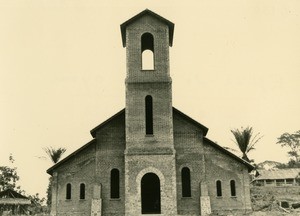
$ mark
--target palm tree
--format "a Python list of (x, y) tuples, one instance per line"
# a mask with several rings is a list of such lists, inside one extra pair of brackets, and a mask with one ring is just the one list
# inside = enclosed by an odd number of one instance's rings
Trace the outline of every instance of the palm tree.
[(231, 131), (234, 136), (235, 140), (233, 140), (238, 147), (242, 153), (242, 159), (246, 160), (247, 162), (251, 162), (247, 155), (249, 152), (255, 149), (254, 146), (263, 136), (260, 135), (260, 133), (257, 133), (253, 138), (253, 134), (252, 127), (247, 126), (249, 127), (245, 128), (244, 130), (242, 126), (241, 129), (235, 129), (231, 130)]
[[(49, 157), (51, 161), (55, 164), (57, 163), (65, 152), (67, 150), (64, 148), (60, 147), (56, 149), (52, 147), (45, 147), (44, 150)], [(49, 182), (47, 190), (47, 203), (48, 207), (51, 207), (52, 193), (51, 187), (52, 183), (52, 176), (49, 177)]]
[(44, 150), (54, 164), (56, 164), (65, 152), (66, 150), (65, 148), (61, 148), (61, 147), (56, 149), (52, 147), (48, 147), (44, 148)]

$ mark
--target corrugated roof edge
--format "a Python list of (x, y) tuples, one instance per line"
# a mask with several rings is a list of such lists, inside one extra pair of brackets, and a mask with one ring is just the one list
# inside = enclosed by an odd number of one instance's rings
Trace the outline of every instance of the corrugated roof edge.
[(248, 170), (249, 172), (253, 170), (255, 167), (246, 161), (232, 153), (219, 145), (212, 141), (206, 137), (202, 138), (206, 141), (212, 146), (220, 150), (226, 154), (232, 157), (243, 164), (248, 167)]
[(286, 168), (286, 169), (268, 170), (263, 170), (265, 169), (258, 170), (259, 174), (259, 175), (254, 178), (252, 182), (258, 180), (267, 180), (267, 179), (271, 180), (280, 179), (297, 178), (299, 176), (300, 178), (300, 168)]
[(29, 199), (29, 198), (19, 193), (12, 189), (9, 188), (0, 192), (0, 198), (4, 198), (1, 196), (5, 195), (3, 196), (9, 196), (9, 194), (13, 197), (5, 197), (8, 198), (16, 198)]

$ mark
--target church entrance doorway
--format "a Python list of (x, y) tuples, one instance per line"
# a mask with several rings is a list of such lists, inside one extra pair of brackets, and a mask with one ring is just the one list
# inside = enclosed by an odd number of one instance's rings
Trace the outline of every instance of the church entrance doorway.
[(142, 210), (142, 214), (160, 214), (161, 212), (161, 203), (160, 186), (160, 182), (159, 178), (156, 174), (152, 173), (147, 173), (142, 177), (141, 182), (141, 196), (142, 206), (141, 204)]

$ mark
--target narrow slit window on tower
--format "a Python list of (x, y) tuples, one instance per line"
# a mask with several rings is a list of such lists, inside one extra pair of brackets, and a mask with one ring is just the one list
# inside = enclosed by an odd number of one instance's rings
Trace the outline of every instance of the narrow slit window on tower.
[(82, 183), (80, 185), (80, 199), (85, 199), (85, 185), (86, 184)]
[(111, 180), (110, 178), (111, 182), (111, 198), (113, 199), (120, 198), (120, 182), (119, 184), (120, 179), (119, 170), (117, 169), (112, 169), (111, 172)]
[(145, 102), (145, 118), (146, 134), (148, 135), (152, 135), (153, 133), (153, 105), (152, 96), (148, 95), (147, 97), (146, 95)]
[(142, 66), (142, 70), (154, 70), (154, 44), (153, 35), (149, 33), (144, 33), (141, 38), (141, 42)]
[(220, 180), (217, 180), (216, 183), (216, 187), (217, 197), (222, 197), (222, 185)]
[(182, 186), (182, 197), (191, 197), (191, 184), (190, 173), (190, 169), (186, 167), (182, 168), (181, 174)]
[(66, 186), (66, 199), (69, 200), (71, 199), (71, 185), (69, 182)]
[(236, 187), (235, 182), (236, 181), (232, 180), (230, 182), (231, 196), (234, 197), (236, 196)]

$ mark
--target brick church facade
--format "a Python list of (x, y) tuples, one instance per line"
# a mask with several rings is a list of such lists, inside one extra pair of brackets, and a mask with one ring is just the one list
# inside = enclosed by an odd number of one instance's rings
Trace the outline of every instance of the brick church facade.
[[(169, 68), (169, 48), (172, 44), (173, 38), (174, 24), (149, 10), (145, 10), (121, 25), (122, 42), (126, 50), (127, 61), (126, 92), (126, 104), (125, 108), (98, 126), (91, 130), (92, 140), (46, 171), (52, 176), (52, 198), (51, 215), (63, 216), (70, 215), (113, 216), (164, 215), (174, 216), (179, 215), (208, 215), (212, 212), (220, 214), (231, 212), (238, 212), (243, 213), (251, 210), (248, 172), (254, 169), (251, 165), (210, 140), (206, 136), (209, 129), (172, 106), (172, 84)], [(149, 54), (150, 64), (144, 67), (144, 52)]]

